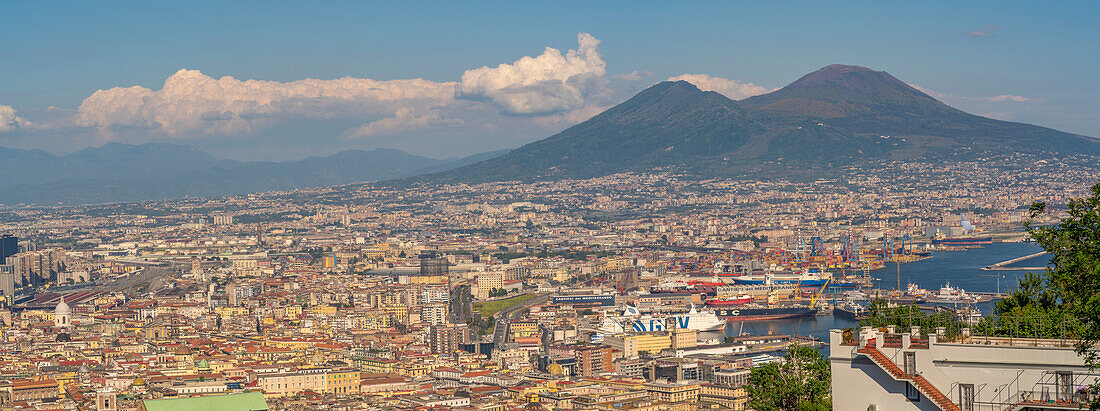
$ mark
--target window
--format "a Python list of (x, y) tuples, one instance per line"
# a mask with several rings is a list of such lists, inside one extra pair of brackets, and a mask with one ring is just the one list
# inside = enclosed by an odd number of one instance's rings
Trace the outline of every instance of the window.
[(917, 374), (916, 367), (916, 363), (915, 352), (904, 352), (904, 372), (909, 375), (913, 375)]
[(959, 384), (960, 396), (960, 407), (962, 411), (973, 411), (974, 409), (975, 396), (974, 385), (972, 384)]
[(1072, 400), (1074, 392), (1073, 376), (1072, 372), (1056, 372), (1056, 379), (1058, 400), (1063, 401), (1067, 401)]
[(906, 382), (905, 389), (906, 398), (910, 401), (915, 402), (920, 402), (920, 393), (918, 389), (910, 383)]

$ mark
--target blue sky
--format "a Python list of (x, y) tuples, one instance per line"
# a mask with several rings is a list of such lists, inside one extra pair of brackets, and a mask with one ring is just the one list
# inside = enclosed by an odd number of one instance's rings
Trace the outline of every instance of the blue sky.
[[(1028, 2), (654, 2), (236, 2), (8, 2), (0, 16), (0, 107), (0, 146), (44, 149), (60, 153), (109, 142), (165, 141), (193, 145), (223, 157), (251, 159), (286, 159), (356, 148), (393, 147), (438, 158), (517, 146), (565, 128), (655, 82), (686, 74), (703, 74), (735, 84), (774, 89), (833, 62), (884, 70), (960, 109), (1004, 119), (1033, 123), (1092, 136), (1100, 136), (1100, 85), (1094, 77), (1100, 67), (1100, 30), (1093, 20), (1100, 12), (1100, 2), (1058, 2), (1051, 5)], [(441, 88), (425, 92), (425, 85), (393, 85), (400, 98), (370, 94), (373, 82), (346, 86), (365, 87), (359, 94), (332, 97), (341, 84), (326, 84), (329, 94), (316, 98), (304, 83), (292, 86), (294, 96), (273, 102), (267, 93), (259, 105), (238, 106), (240, 95), (189, 101), (186, 91), (205, 92), (182, 84), (183, 93), (156, 95), (157, 106), (133, 106), (150, 95), (142, 90), (120, 91), (95, 101), (85, 101), (96, 91), (138, 85), (156, 94), (181, 69), (197, 70), (202, 76), (180, 76), (195, 81), (228, 77), (285, 83), (308, 79), (328, 80), (345, 77), (378, 81), (421, 78)], [(515, 85), (500, 82), (524, 76), (523, 70), (484, 72), (479, 84), (467, 84), (461, 76), (469, 71), (543, 56), (545, 47), (582, 52), (577, 33), (586, 33), (599, 42), (584, 61), (544, 59), (545, 69), (580, 74), (578, 83), (543, 90), (545, 78), (522, 82), (523, 96), (512, 94)], [(262, 92), (286, 95), (284, 86), (272, 84)], [(734, 99), (758, 89), (729, 89)], [(449, 87), (465, 89), (458, 98), (448, 98)], [(203, 111), (198, 121), (180, 113)]]

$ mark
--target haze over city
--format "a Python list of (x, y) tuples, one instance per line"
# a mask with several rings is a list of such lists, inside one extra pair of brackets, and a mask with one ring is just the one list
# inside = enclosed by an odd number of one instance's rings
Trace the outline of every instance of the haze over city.
[(1071, 410), (1100, 409), (1100, 88), (1093, 79), (1100, 64), (1095, 2), (842, 3), (790, 2), (199, 2), (11, 3), (0, 19), (0, 308), (0, 410), (319, 410)]

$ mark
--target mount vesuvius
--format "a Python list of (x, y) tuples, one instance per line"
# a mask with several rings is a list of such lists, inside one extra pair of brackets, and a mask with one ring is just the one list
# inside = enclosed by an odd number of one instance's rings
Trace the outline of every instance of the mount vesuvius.
[(1028, 124), (997, 120), (970, 114), (949, 106), (886, 73), (858, 66), (832, 65), (809, 74), (774, 92), (735, 101), (715, 92), (706, 92), (685, 81), (659, 82), (622, 103), (553, 136), (523, 146), (504, 155), (445, 172), (423, 176), (417, 180), (443, 183), (586, 178), (628, 171), (643, 171), (671, 167), (706, 174), (736, 174), (764, 161), (792, 166), (818, 167), (870, 159), (929, 159), (1012, 153), (1100, 155), (1100, 140)]

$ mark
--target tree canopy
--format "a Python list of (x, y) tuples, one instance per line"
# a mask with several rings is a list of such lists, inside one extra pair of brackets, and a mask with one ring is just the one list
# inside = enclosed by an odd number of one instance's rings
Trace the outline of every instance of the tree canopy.
[[(1094, 349), (1100, 338), (1100, 182), (1091, 187), (1091, 196), (1069, 201), (1066, 211), (1068, 216), (1055, 225), (1039, 226), (1027, 225), (1028, 232), (1050, 255), (1051, 268), (1040, 278), (1027, 278), (1020, 284), (1027, 298), (1021, 304), (1018, 300), (1019, 291), (1010, 299), (998, 304), (998, 309), (1019, 310), (1057, 310), (1079, 322), (1080, 326), (1078, 338), (1082, 341), (1077, 345), (1078, 354), (1083, 356), (1086, 365), (1094, 369), (1100, 367), (1100, 354)], [(1049, 211), (1047, 205), (1041, 202), (1031, 205), (1030, 214), (1033, 219)], [(1100, 403), (1093, 403), (1094, 410)]]
[(832, 410), (830, 362), (817, 350), (807, 346), (791, 345), (783, 361), (770, 363), (753, 369), (749, 376), (749, 382), (746, 386), (749, 396), (749, 405), (752, 409), (760, 411), (785, 410), (810, 411)]

